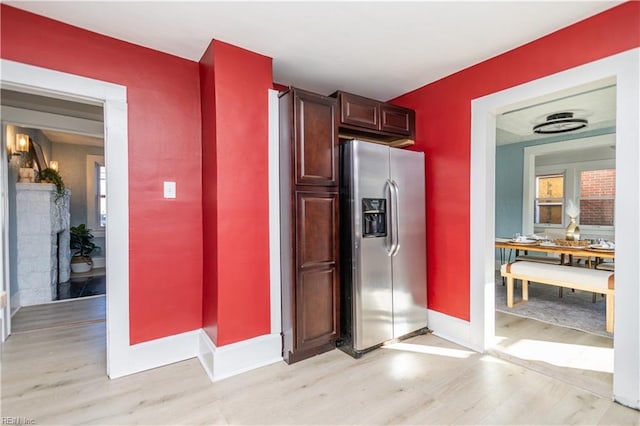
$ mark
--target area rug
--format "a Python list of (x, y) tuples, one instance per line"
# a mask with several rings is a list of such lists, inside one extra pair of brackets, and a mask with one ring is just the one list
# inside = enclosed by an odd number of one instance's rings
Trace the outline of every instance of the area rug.
[[(605, 316), (606, 306), (604, 297), (597, 295), (596, 302), (592, 304), (592, 293), (578, 290), (573, 292), (569, 289), (564, 289), (562, 299), (558, 295), (558, 287), (534, 283), (529, 284), (529, 301), (508, 309), (506, 302), (506, 286), (503, 287), (501, 277), (496, 276), (495, 299), (496, 310), (505, 313), (538, 320), (552, 324), (571, 328), (598, 335), (612, 338), (613, 334), (605, 332)], [(514, 292), (514, 301), (522, 300), (521, 285), (519, 281)]]

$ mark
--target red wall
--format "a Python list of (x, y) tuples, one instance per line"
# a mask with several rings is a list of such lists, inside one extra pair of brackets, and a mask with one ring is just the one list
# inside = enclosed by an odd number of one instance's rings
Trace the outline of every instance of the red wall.
[[(1, 36), (0, 53), (2, 58), (115, 83), (127, 86), (129, 151), (130, 337), (132, 344), (200, 328), (202, 324), (202, 246), (200, 96), (197, 63), (103, 36), (3, 5), (1, 9)], [(162, 192), (164, 180), (177, 181), (177, 200), (164, 200)]]
[(203, 328), (213, 341), (217, 342), (218, 316), (218, 293), (217, 262), (218, 258), (217, 243), (217, 187), (216, 124), (215, 79), (213, 49), (213, 41), (203, 55), (199, 64), (202, 125), (202, 173), (203, 244)]
[(204, 328), (216, 345), (219, 346), (270, 333), (268, 170), (268, 89), (272, 88), (272, 62), (270, 58), (218, 41), (213, 40), (200, 62), (203, 127), (203, 186), (204, 250), (204, 293), (203, 308)]
[(640, 2), (628, 2), (523, 46), (452, 75), (397, 98), (393, 102), (416, 110), (416, 149), (426, 152), (426, 179), (428, 305), (431, 309), (466, 320), (470, 319), (469, 257), (470, 189), (470, 133), (471, 101), (476, 98), (562, 71), (640, 46)]

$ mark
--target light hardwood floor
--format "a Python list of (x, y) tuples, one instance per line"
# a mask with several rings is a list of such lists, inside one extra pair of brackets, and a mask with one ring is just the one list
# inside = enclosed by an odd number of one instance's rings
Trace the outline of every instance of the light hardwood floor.
[(496, 312), (496, 329), (497, 345), (488, 353), (501, 359), (512, 362), (549, 376), (557, 378), (603, 397), (612, 399), (613, 377), (613, 339), (569, 328), (555, 326), (547, 323), (500, 312)]
[(18, 333), (56, 327), (66, 327), (74, 325), (79, 325), (97, 322), (104, 322), (106, 318), (106, 297), (103, 295), (74, 299), (70, 299), (44, 304), (24, 307), (12, 316), (12, 333)]
[(215, 383), (209, 381), (198, 361), (194, 359), (115, 380), (108, 380), (105, 375), (105, 323), (54, 328), (13, 335), (2, 347), (2, 415), (31, 419), (40, 424), (380, 424), (640, 424), (640, 413), (567, 383), (490, 355), (475, 353), (432, 335), (419, 336), (392, 348), (382, 348), (356, 360), (336, 350), (293, 365), (281, 362)]

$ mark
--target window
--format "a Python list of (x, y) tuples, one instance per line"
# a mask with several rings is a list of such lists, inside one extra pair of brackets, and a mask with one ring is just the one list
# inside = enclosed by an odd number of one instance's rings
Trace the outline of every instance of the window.
[(97, 193), (99, 200), (99, 224), (103, 229), (106, 225), (106, 168), (102, 165), (97, 166), (98, 184), (98, 189)]
[(534, 224), (562, 224), (564, 207), (564, 175), (560, 174), (544, 175), (536, 176), (536, 196), (534, 206)]
[(580, 216), (579, 221), (581, 225), (610, 226), (614, 225), (615, 183), (615, 169), (600, 169), (598, 170), (585, 170), (581, 171), (579, 176), (580, 188), (579, 196)]
[(96, 155), (86, 155), (86, 176), (87, 226), (91, 229), (94, 236), (102, 236), (106, 226), (106, 217), (107, 213), (106, 206), (106, 197), (107, 193), (106, 182), (106, 169), (104, 163), (104, 157)]
[(559, 235), (565, 229), (569, 222), (569, 218), (566, 213), (568, 200), (574, 200), (580, 210), (577, 220), (582, 236), (589, 239), (605, 238), (610, 239), (614, 238), (615, 176), (615, 165), (613, 161), (601, 160), (570, 163), (559, 165), (544, 165), (535, 167), (535, 173), (532, 180), (531, 203), (529, 208), (532, 233), (555, 233)]
[[(597, 136), (524, 147), (522, 201), (522, 233), (527, 235), (537, 233), (558, 236), (563, 235), (570, 219), (566, 213), (568, 200), (573, 200), (581, 211), (577, 219), (582, 237), (586, 239), (615, 239), (615, 220), (614, 216), (615, 194), (615, 148), (615, 134), (606, 134)], [(595, 185), (595, 181), (599, 187), (598, 192), (590, 189)]]

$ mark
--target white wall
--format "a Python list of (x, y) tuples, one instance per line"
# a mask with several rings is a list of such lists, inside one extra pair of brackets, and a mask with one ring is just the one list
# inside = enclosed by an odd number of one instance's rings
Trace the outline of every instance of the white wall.
[(104, 155), (104, 151), (102, 147), (59, 143), (53, 143), (51, 158), (59, 162), (59, 170), (67, 188), (71, 190), (71, 205), (70, 209), (71, 217), (71, 226), (76, 226), (87, 221), (87, 197), (86, 193), (87, 185), (86, 160), (86, 155)]

